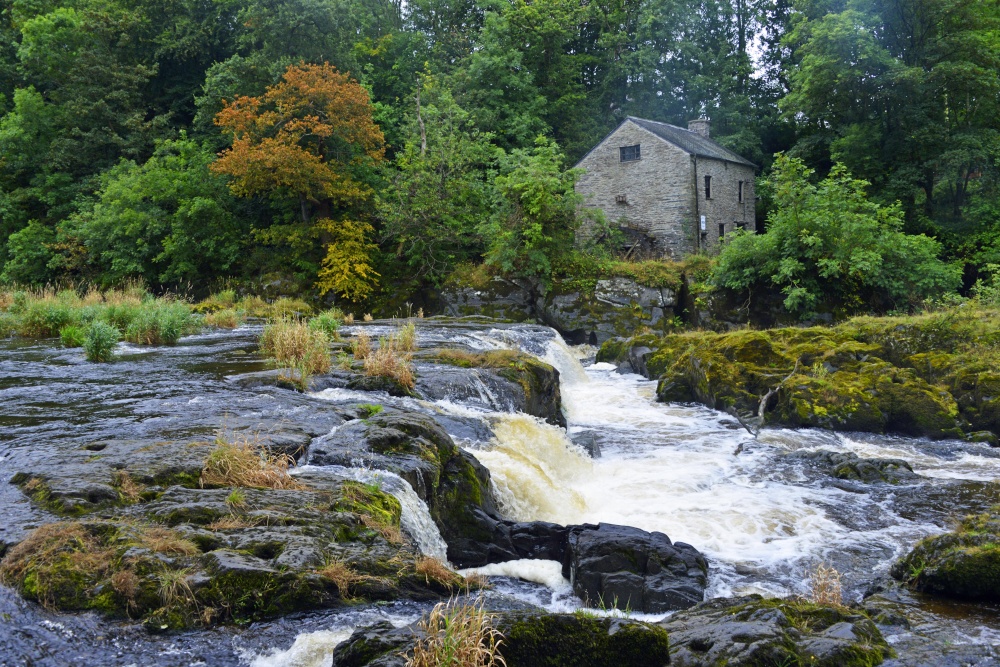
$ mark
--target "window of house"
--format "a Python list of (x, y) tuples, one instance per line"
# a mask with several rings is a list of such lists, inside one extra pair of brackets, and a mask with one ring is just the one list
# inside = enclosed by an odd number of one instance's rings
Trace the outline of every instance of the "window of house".
[(719, 233), (718, 235), (720, 240), (724, 237), (725, 233), (725, 223), (719, 223)]
[(744, 201), (744, 182), (739, 180), (738, 185), (738, 202), (741, 203)]
[(709, 175), (704, 176), (705, 199), (711, 199), (711, 181), (712, 177)]
[(746, 223), (744, 222), (736, 222), (735, 224), (738, 229), (741, 230), (746, 230)]
[(620, 147), (620, 162), (635, 161), (640, 159), (640, 145)]

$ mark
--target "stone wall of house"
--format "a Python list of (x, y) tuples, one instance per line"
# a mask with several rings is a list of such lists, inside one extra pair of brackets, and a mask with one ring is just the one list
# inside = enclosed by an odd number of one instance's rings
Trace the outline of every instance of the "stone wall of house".
[[(697, 156), (694, 167), (697, 172), (698, 190), (698, 224), (700, 231), (700, 247), (710, 252), (717, 252), (719, 248), (720, 228), (727, 234), (732, 233), (742, 224), (747, 231), (756, 231), (755, 214), (754, 169), (749, 166)], [(706, 199), (705, 176), (711, 176), (711, 197)], [(743, 181), (743, 196), (741, 202), (739, 195), (739, 181)], [(701, 216), (705, 217), (705, 228), (701, 229)]]
[[(678, 260), (702, 248), (712, 251), (718, 250), (720, 225), (725, 233), (732, 233), (741, 223), (749, 231), (755, 230), (754, 168), (748, 166), (706, 158), (697, 158), (632, 122), (626, 122), (587, 155), (577, 166), (584, 170), (575, 188), (583, 197), (585, 206), (602, 209), (608, 221), (650, 237), (656, 254)], [(640, 160), (621, 162), (619, 148), (638, 144), (641, 148)], [(711, 198), (705, 198), (704, 178), (707, 174), (712, 177)], [(739, 200), (739, 181), (744, 182), (743, 201)], [(700, 229), (700, 216), (705, 216), (704, 234)], [(698, 183), (695, 189), (696, 170)]]
[[(601, 209), (609, 222), (644, 232), (653, 238), (657, 254), (678, 259), (696, 250), (692, 189), (693, 181), (691, 157), (680, 149), (633, 123), (627, 122), (589, 153), (577, 166), (585, 170), (575, 188), (583, 197), (585, 206)], [(641, 159), (621, 163), (619, 147), (641, 145)]]

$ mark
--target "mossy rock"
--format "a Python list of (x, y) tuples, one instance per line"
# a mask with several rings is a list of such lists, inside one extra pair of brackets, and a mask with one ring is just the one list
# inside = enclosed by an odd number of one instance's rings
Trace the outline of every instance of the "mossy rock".
[(654, 625), (624, 619), (602, 618), (582, 612), (575, 614), (511, 614), (498, 617), (496, 624), (505, 637), (500, 651), (509, 667), (605, 667), (612, 665), (619, 667), (657, 667), (669, 664), (669, 640), (667, 632)]
[(1000, 339), (1000, 312), (971, 311), (896, 318), (857, 318), (835, 327), (783, 328), (759, 331), (689, 332), (657, 337), (646, 334), (627, 340), (608, 341), (599, 354), (599, 360), (618, 363), (628, 358), (631, 349), (641, 346), (652, 350), (645, 362), (647, 375), (658, 380), (658, 399), (671, 402), (699, 402), (709, 407), (756, 415), (765, 396), (764, 423), (818, 427), (850, 431), (893, 432), (939, 439), (963, 437), (967, 434), (989, 432), (1000, 437), (1000, 355), (987, 341)]
[(924, 539), (916, 545), (912, 551), (893, 565), (891, 574), (915, 590), (955, 598), (996, 601), (1000, 599), (1000, 508), (994, 508), (990, 513), (966, 517), (956, 531)]

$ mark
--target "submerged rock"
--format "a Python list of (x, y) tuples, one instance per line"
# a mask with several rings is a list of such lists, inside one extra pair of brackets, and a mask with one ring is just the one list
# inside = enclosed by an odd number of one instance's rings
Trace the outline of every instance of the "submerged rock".
[(800, 451), (789, 453), (789, 458), (809, 461), (822, 467), (830, 475), (838, 479), (871, 483), (884, 483), (895, 484), (918, 481), (921, 477), (913, 472), (909, 463), (900, 459), (862, 458), (851, 452), (834, 452), (825, 450), (813, 451)]
[(893, 653), (876, 626), (863, 612), (843, 607), (823, 606), (800, 600), (767, 599), (755, 595), (739, 598), (720, 598), (711, 600), (686, 611), (680, 612), (659, 623), (669, 634), (671, 645), (671, 665), (678, 667), (713, 667), (720, 664), (729, 667), (756, 667), (760, 665), (814, 665), (818, 667), (867, 667), (879, 664)]
[(1000, 600), (1000, 507), (994, 507), (990, 512), (964, 518), (956, 531), (927, 538), (918, 543), (912, 551), (893, 565), (891, 575), (916, 590), (951, 597), (995, 601)]

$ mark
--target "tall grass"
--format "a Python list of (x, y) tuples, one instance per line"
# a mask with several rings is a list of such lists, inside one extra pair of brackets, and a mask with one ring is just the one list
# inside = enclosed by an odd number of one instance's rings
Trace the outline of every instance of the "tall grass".
[(492, 627), (493, 617), (484, 611), (482, 597), (473, 602), (459, 602), (455, 599), (437, 604), (429, 614), (420, 621), (419, 628), (426, 634), (413, 648), (406, 661), (407, 667), (494, 667), (506, 664), (499, 652), (504, 637), (500, 631)]
[(329, 371), (331, 364), (329, 337), (324, 331), (310, 327), (308, 323), (299, 320), (281, 319), (265, 327), (260, 339), (260, 352), (270, 358), (277, 367), (297, 372), (297, 377), (293, 374), (284, 377), (305, 389), (311, 376)]
[(90, 328), (93, 323), (101, 322), (116, 328), (130, 342), (149, 345), (174, 344), (182, 335), (196, 331), (199, 325), (189, 305), (170, 296), (154, 297), (136, 282), (119, 289), (101, 291), (94, 289), (84, 292), (71, 289), (57, 290), (50, 288), (27, 290), (8, 288), (0, 291), (0, 317), (3, 321), (2, 329), (30, 338), (49, 338), (59, 336), (66, 330), (65, 344), (81, 342), (77, 332)]

